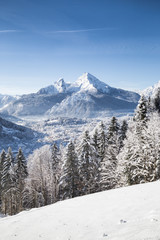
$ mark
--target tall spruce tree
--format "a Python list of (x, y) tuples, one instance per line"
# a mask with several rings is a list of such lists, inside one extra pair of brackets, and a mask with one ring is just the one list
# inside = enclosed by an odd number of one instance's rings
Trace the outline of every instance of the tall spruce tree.
[(18, 211), (22, 211), (23, 209), (23, 200), (25, 184), (25, 179), (27, 178), (28, 174), (27, 167), (27, 163), (21, 148), (19, 148), (16, 158), (16, 173), (18, 193), (19, 196), (18, 200), (19, 202), (18, 207)]
[(126, 183), (130, 185), (135, 184), (152, 181), (157, 180), (160, 176), (160, 169), (159, 165), (160, 161), (159, 142), (160, 135), (159, 128), (159, 116), (152, 112), (149, 117), (149, 115), (147, 111), (145, 102), (142, 97), (137, 108), (136, 115), (133, 122), (130, 122), (129, 128), (127, 132), (127, 139), (121, 152), (119, 156), (119, 165), (123, 166), (122, 171), (124, 174), (122, 178), (126, 180)]
[(7, 155), (5, 161), (3, 165), (2, 176), (2, 182), (1, 180), (2, 186), (2, 212), (5, 214), (13, 215), (14, 214), (17, 212), (17, 200), (16, 196), (17, 190), (16, 180), (16, 176), (14, 162), (14, 156), (13, 156), (11, 148), (9, 147)]
[(73, 197), (79, 196), (79, 186), (80, 182), (79, 175), (79, 170), (78, 159), (77, 155), (75, 151), (75, 147), (72, 141), (68, 144), (67, 149), (66, 157), (63, 169), (63, 175), (61, 179), (61, 185), (60, 187), (61, 191), (62, 199), (75, 198)]
[(2, 202), (2, 188), (3, 190), (2, 185), (2, 178), (3, 174), (2, 176), (3, 173), (4, 163), (6, 160), (6, 154), (5, 150), (2, 150), (0, 157), (0, 206)]
[(82, 141), (80, 145), (79, 152), (80, 171), (81, 182), (82, 186), (81, 187), (81, 195), (87, 194), (97, 191), (98, 185), (97, 187), (98, 170), (99, 162), (98, 164), (99, 158), (98, 160), (97, 155), (93, 146), (92, 146), (90, 137), (88, 131), (85, 131)]
[(117, 119), (114, 117), (112, 117), (110, 124), (108, 128), (107, 139), (107, 145), (105, 151), (105, 155), (103, 160), (101, 163), (100, 182), (101, 190), (105, 190), (114, 188), (116, 186), (117, 182), (116, 170), (117, 166), (117, 156), (119, 152), (120, 147), (119, 134), (119, 125)]
[(127, 130), (128, 128), (128, 124), (126, 120), (123, 120), (122, 124), (120, 128), (120, 148), (124, 147), (123, 146), (123, 142), (126, 137)]
[(133, 125), (130, 129), (130, 126), (129, 129), (127, 133), (127, 140), (126, 140), (123, 148), (118, 157), (121, 171), (121, 178), (120, 182), (123, 182), (122, 185), (130, 185), (148, 182), (150, 177), (149, 176), (149, 172), (151, 173), (149, 169), (153, 168), (150, 164), (150, 155), (148, 155), (151, 147), (150, 142), (147, 136), (146, 135), (146, 131), (144, 128), (141, 132), (141, 135), (137, 130), (134, 122)]
[(93, 135), (92, 140), (92, 144), (95, 149), (95, 150), (97, 153), (98, 155), (99, 149), (99, 136), (97, 128), (96, 128)]
[(117, 184), (117, 174), (116, 176), (117, 162), (117, 157), (118, 153), (117, 142), (115, 138), (115, 144), (109, 144), (106, 150), (105, 156), (102, 162), (101, 163), (100, 181), (100, 187), (101, 191), (102, 191), (114, 188)]
[(137, 107), (136, 110), (134, 118), (135, 121), (138, 122), (142, 123), (143, 125), (146, 124), (146, 123), (148, 119), (147, 103), (147, 100), (143, 94), (140, 99)]
[(52, 203), (58, 201), (59, 195), (59, 186), (61, 170), (60, 165), (61, 164), (60, 153), (58, 147), (56, 143), (54, 143), (51, 150), (52, 151), (51, 160), (51, 170), (52, 186), (52, 190), (51, 199), (52, 197), (51, 201)]
[(108, 128), (107, 137), (108, 144), (112, 144), (113, 142), (113, 137), (114, 135), (118, 136), (119, 129), (120, 129), (117, 118), (113, 116), (111, 119), (110, 123)]
[(160, 87), (158, 88), (153, 100), (153, 104), (155, 109), (159, 114), (160, 112)]
[(106, 137), (105, 126), (103, 122), (101, 122), (99, 127), (98, 136), (98, 152), (101, 162), (103, 159), (105, 154), (106, 142)]

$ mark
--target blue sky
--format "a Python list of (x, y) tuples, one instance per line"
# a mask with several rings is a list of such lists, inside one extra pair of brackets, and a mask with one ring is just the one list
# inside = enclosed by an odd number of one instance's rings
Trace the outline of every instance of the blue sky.
[(58, 0), (0, 0), (0, 93), (17, 94), (37, 91), (41, 88), (51, 84), (62, 76), (67, 81), (72, 82), (85, 72), (89, 72), (101, 80), (112, 86), (127, 89), (142, 89), (154, 84), (160, 80), (160, 0)]

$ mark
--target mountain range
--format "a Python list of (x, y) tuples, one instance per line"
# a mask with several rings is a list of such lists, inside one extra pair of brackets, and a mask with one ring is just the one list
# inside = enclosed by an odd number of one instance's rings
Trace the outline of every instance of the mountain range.
[(8, 147), (11, 147), (15, 153), (17, 152), (19, 147), (22, 147), (25, 154), (32, 152), (32, 150), (41, 145), (39, 144), (41, 143), (37, 143), (37, 139), (40, 137), (40, 133), (37, 132), (27, 127), (19, 125), (16, 124), (3, 118), (0, 115), (0, 150), (1, 152), (3, 148), (4, 150), (5, 148), (6, 152)]
[(52, 85), (46, 87), (41, 89), (36, 93), (29, 94), (20, 96), (19, 98), (14, 98), (10, 101), (5, 104), (0, 104), (0, 113), (7, 114), (17, 116), (46, 115), (50, 116), (73, 117), (95, 117), (109, 113), (111, 111), (133, 111), (135, 108), (140, 97), (140, 95), (134, 92), (124, 90), (116, 88), (111, 87), (105, 83), (101, 81), (89, 73), (85, 73), (80, 77), (73, 83), (66, 83), (64, 79), (60, 79)]

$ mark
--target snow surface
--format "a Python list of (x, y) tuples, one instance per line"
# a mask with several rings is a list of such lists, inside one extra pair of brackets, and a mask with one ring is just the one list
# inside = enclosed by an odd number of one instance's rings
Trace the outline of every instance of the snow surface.
[(69, 240), (135, 240), (160, 240), (160, 181), (156, 182), (116, 189), (94, 194), (63, 201), (52, 205), (37, 209), (33, 209), (29, 211), (25, 211), (15, 216), (3, 218), (0, 221), (0, 231), (1, 239), (6, 240), (10, 240), (14, 239), (19, 240)]

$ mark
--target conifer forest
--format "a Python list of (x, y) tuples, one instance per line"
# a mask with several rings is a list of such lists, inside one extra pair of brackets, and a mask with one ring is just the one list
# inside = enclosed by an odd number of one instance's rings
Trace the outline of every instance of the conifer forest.
[(23, 153), (23, 149), (19, 148), (18, 153), (14, 155), (10, 146), (7, 153), (4, 149), (1, 153), (0, 158), (0, 212), (6, 215), (14, 215), (24, 210), (47, 205), (63, 200), (92, 193), (103, 191), (119, 187), (155, 181), (160, 178), (160, 91), (159, 91), (154, 99), (146, 98), (142, 95), (134, 115), (129, 121), (124, 120), (120, 122), (116, 117), (112, 117), (108, 127), (103, 122), (99, 123), (92, 133), (87, 130), (84, 132), (82, 138), (78, 139), (71, 139), (66, 147), (54, 143), (51, 145), (46, 145), (36, 150), (26, 158)]

